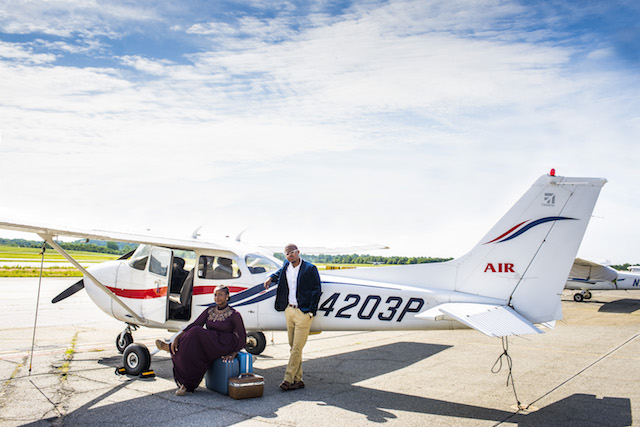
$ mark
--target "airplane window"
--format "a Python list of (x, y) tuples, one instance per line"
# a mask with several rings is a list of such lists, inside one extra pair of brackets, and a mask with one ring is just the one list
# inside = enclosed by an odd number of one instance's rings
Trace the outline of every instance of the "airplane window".
[(198, 268), (198, 277), (206, 279), (221, 279), (219, 280), (238, 278), (241, 276), (240, 270), (238, 268), (236, 261), (225, 257), (207, 256), (200, 256)]
[(246, 263), (249, 270), (252, 274), (258, 274), (267, 272), (279, 269), (280, 267), (276, 262), (270, 259), (260, 255), (252, 254), (248, 254), (245, 258)]
[(189, 271), (195, 267), (196, 261), (196, 255), (194, 251), (174, 249), (174, 257), (180, 257), (185, 261), (184, 268)]
[(151, 254), (149, 268), (149, 272), (163, 276), (167, 275), (169, 265), (171, 257), (171, 252), (164, 250), (154, 248)]
[(140, 270), (144, 270), (149, 256), (151, 252), (152, 247), (148, 245), (140, 245), (131, 257), (129, 261), (129, 265), (134, 268)]

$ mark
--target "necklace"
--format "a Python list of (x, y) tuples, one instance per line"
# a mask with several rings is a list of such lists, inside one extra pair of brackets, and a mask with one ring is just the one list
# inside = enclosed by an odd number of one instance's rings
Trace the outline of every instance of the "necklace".
[(223, 309), (219, 309), (215, 306), (210, 308), (209, 311), (208, 319), (214, 322), (222, 321), (233, 315), (233, 311), (227, 304)]

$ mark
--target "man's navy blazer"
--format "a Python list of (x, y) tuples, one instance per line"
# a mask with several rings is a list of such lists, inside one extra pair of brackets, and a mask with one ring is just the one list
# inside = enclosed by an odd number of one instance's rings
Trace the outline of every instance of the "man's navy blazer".
[[(299, 269), (296, 296), (300, 310), (305, 313), (311, 312), (315, 317), (321, 293), (321, 280), (316, 266), (301, 259), (301, 264)], [(286, 270), (291, 262), (285, 261), (283, 267), (275, 273), (271, 275), (272, 281), (278, 285), (277, 289), (275, 307), (276, 311), (284, 311), (288, 305), (288, 297), (289, 289), (286, 274)]]

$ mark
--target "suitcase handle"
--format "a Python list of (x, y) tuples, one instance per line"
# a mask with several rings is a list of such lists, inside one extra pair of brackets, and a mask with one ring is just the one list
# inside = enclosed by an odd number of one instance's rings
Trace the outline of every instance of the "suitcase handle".
[(247, 377), (252, 377), (255, 375), (252, 373), (242, 373), (240, 374), (239, 374), (238, 378)]

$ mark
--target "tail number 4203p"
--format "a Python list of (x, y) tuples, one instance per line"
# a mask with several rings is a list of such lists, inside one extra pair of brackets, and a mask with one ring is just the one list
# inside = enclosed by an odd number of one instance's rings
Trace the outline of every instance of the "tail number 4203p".
[(348, 303), (340, 308), (336, 307), (340, 298), (341, 293), (334, 293), (322, 302), (317, 311), (324, 311), (324, 317), (329, 316), (335, 311), (334, 317), (339, 318), (350, 318), (355, 315), (362, 320), (370, 320), (377, 314), (378, 319), (384, 321), (392, 321), (395, 317), (397, 322), (401, 321), (407, 313), (416, 313), (420, 311), (424, 304), (424, 299), (411, 297), (405, 302), (403, 298), (396, 296), (388, 296), (383, 304), (382, 297), (378, 295), (368, 295), (363, 300), (359, 294), (347, 294), (341, 302)]

